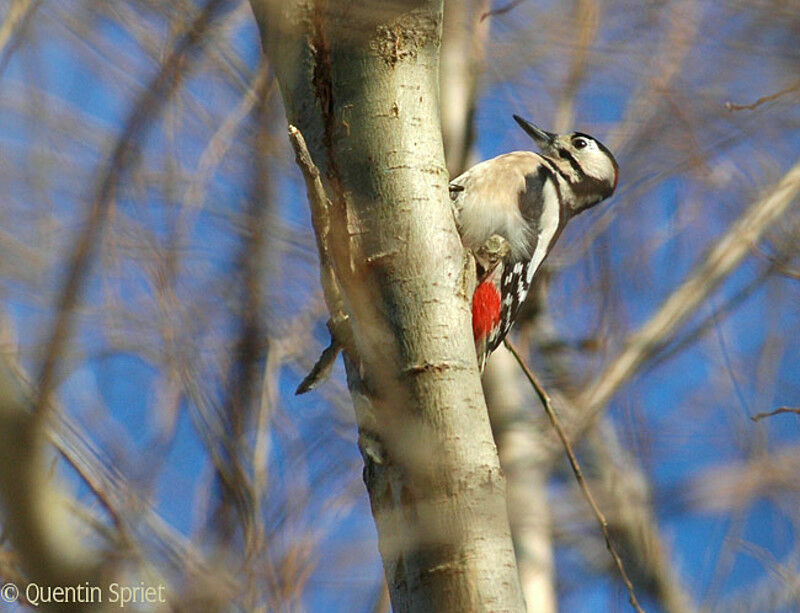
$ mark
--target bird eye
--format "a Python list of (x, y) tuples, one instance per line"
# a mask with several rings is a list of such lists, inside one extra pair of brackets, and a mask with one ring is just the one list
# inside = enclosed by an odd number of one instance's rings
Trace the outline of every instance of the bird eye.
[(578, 138), (573, 141), (573, 145), (578, 149), (582, 149), (586, 147), (588, 143), (585, 139), (581, 138)]

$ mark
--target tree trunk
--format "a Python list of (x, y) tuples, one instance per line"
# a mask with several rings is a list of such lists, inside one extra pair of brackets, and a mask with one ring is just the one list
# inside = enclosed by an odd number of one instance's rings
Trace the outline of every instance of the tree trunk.
[(502, 345), (492, 355), (486, 366), (483, 379), (484, 390), (501, 462), (507, 481), (509, 518), (519, 571), (522, 591), (529, 611), (539, 613), (555, 613), (557, 609), (550, 509), (546, 488), (550, 473), (548, 464), (542, 461), (540, 450), (548, 449), (544, 444), (548, 430), (542, 419), (532, 418), (531, 414), (539, 408), (527, 382), (519, 379), (520, 368), (513, 355)]
[(264, 45), (280, 84), (288, 119), (305, 136), (312, 159), (320, 169), (330, 203), (327, 220), (314, 211), (333, 332), (344, 347), (349, 383), (359, 425), (359, 439), (384, 568), (394, 611), (521, 611), (523, 606), (506, 512), (505, 488), (481, 390), (470, 327), (470, 296), (474, 281), (472, 261), (463, 252), (449, 204), (438, 110), (438, 66), (442, 16), (442, 0), (410, 2), (320, 1), (316, 3), (252, 0)]
[[(545, 438), (529, 418), (530, 412), (538, 409), (538, 403), (513, 356), (502, 346), (492, 354), (483, 376), (483, 390), (503, 472), (506, 478), (509, 520), (523, 596), (528, 610), (538, 613), (554, 613), (557, 609), (555, 588), (551, 525), (546, 489), (549, 466), (537, 461), (518, 461), (522, 457), (533, 457)], [(440, 80), (442, 129), (447, 165), (452, 177), (465, 171), (468, 165), (476, 162), (472, 144), (474, 140), (474, 113), (476, 102), (478, 77), (483, 69), (485, 49), (491, 19), (486, 16), (491, 7), (489, 0), (448, 0), (445, 5)]]

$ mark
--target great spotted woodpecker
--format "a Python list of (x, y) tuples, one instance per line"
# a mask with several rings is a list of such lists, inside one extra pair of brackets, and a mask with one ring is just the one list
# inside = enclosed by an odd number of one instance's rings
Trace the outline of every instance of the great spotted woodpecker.
[[(570, 218), (610, 197), (618, 184), (618, 164), (609, 150), (596, 139), (583, 133), (555, 134), (543, 130), (514, 114), (514, 119), (535, 142), (540, 152), (522, 151), (511, 152), (477, 164), (451, 182), (450, 192), (463, 245), (477, 255), (479, 283), (472, 298), (472, 325), (479, 365), (482, 371), (489, 355), (502, 341), (512, 326), (536, 273)], [(503, 244), (503, 252), (498, 251), (497, 241)], [(481, 257), (488, 249), (489, 257)]]
[[(450, 185), (450, 194), (463, 244), (475, 254), (478, 265), (479, 283), (472, 298), (472, 325), (479, 366), (482, 371), (489, 355), (501, 342), (511, 327), (526, 296), (535, 274), (548, 254), (569, 219), (610, 196), (617, 186), (618, 165), (610, 151), (593, 137), (579, 132), (560, 135), (547, 132), (514, 115), (516, 121), (535, 142), (541, 152), (519, 151), (510, 153), (479, 163), (452, 181)], [(326, 378), (341, 346), (332, 334), (331, 343), (296, 390), (299, 395), (311, 390)]]

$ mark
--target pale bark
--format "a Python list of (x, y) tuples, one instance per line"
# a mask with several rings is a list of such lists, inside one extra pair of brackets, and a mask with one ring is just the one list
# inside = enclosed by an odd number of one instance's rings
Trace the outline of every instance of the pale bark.
[(603, 420), (588, 434), (586, 451), (595, 479), (593, 489), (601, 499), (609, 520), (609, 525), (620, 547), (635, 584), (643, 587), (656, 598), (666, 613), (690, 613), (697, 610), (670, 556), (652, 509), (652, 499), (648, 480), (635, 459), (621, 444), (610, 421)]
[[(517, 364), (502, 345), (493, 355), (483, 375), (483, 389), (502, 468), (507, 480), (509, 519), (523, 595), (528, 609), (540, 613), (553, 613), (557, 610), (554, 577), (551, 525), (546, 489), (549, 467), (542, 463), (517, 460), (538, 448), (543, 437), (540, 429), (531, 426), (525, 417), (533, 408), (533, 394), (524, 392), (528, 387)], [(474, 114), (480, 74), (484, 67), (484, 57), (491, 19), (485, 17), (491, 6), (487, 0), (452, 0), (445, 3), (440, 79), (442, 130), (447, 165), (451, 178), (460, 174), (474, 161)]]
[(330, 199), (328, 224), (320, 224), (335, 283), (325, 292), (338, 339), (344, 346), (349, 383), (359, 426), (360, 444), (385, 573), (395, 611), (520, 611), (523, 607), (506, 513), (505, 489), (481, 391), (470, 328), (469, 300), (473, 283), (471, 260), (464, 255), (449, 204), (438, 111), (438, 58), (442, 17), (442, 2), (320, 2), (315, 5), (252, 0), (266, 49), (280, 84), (288, 119), (305, 137)]
[(548, 429), (542, 420), (532, 422), (530, 415), (536, 401), (527, 382), (521, 379), (519, 366), (507, 349), (501, 345), (488, 361), (483, 380), (484, 389), (502, 466), (507, 479), (509, 516), (524, 598), (529, 611), (540, 613), (555, 613), (557, 606), (555, 587), (551, 517), (546, 487), (550, 472), (548, 463), (537, 457), (537, 451), (545, 446)]

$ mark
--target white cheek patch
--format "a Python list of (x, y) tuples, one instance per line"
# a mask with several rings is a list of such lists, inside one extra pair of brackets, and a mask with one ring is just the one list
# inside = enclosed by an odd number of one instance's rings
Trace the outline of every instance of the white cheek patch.
[(587, 175), (598, 180), (613, 183), (615, 174), (615, 170), (611, 161), (605, 153), (598, 149), (595, 143), (591, 142), (581, 157), (580, 162), (582, 168)]

